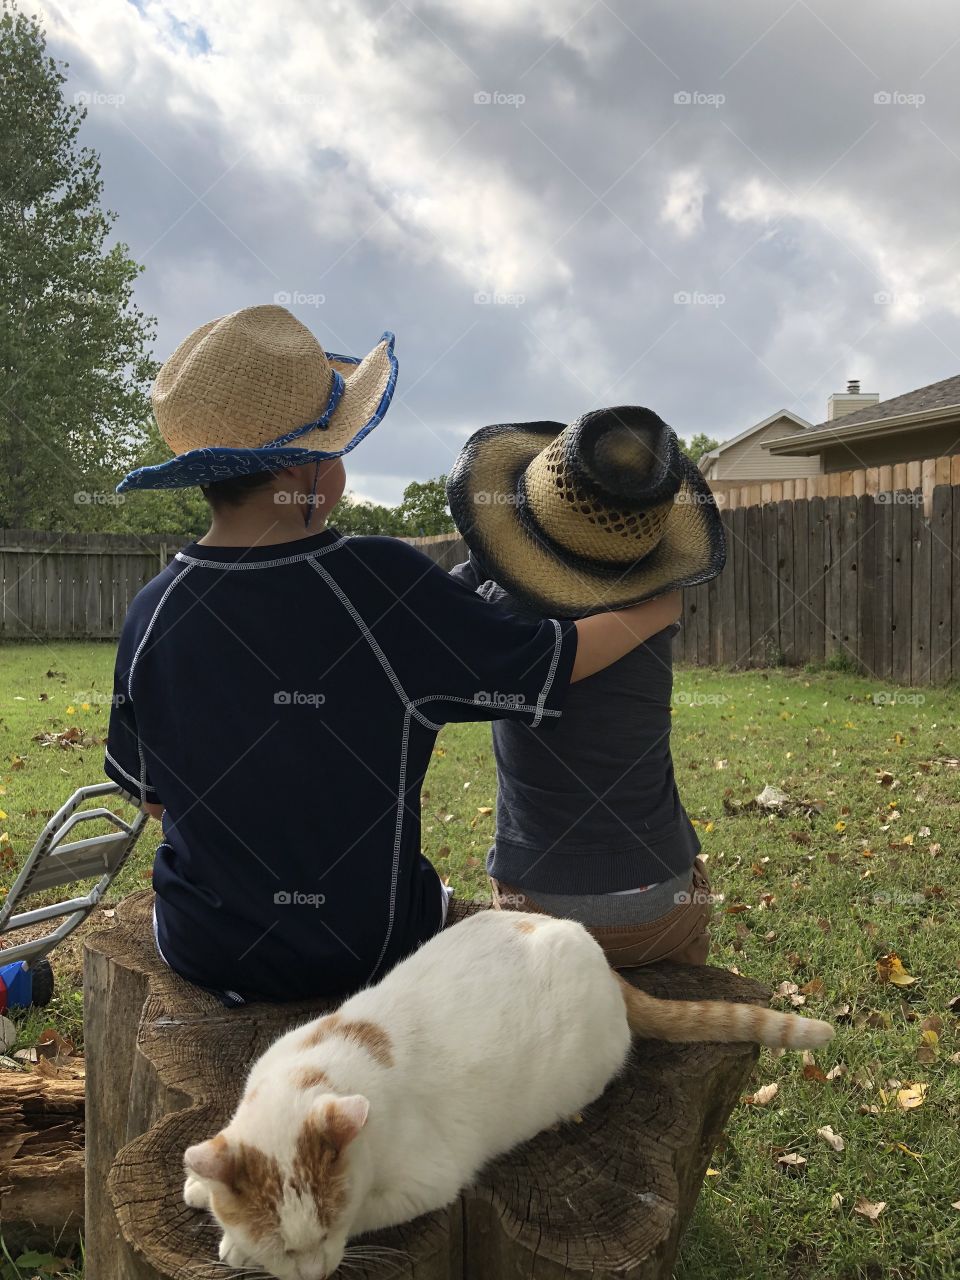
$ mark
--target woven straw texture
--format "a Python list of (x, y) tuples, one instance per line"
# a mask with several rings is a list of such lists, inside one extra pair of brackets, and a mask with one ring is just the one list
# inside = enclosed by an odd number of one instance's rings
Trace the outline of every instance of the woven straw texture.
[[(622, 608), (680, 587), (706, 581), (721, 571), (725, 556), (723, 529), (713, 496), (696, 467), (684, 458), (674, 498), (645, 508), (640, 500), (627, 504), (622, 497), (605, 504), (595, 491), (587, 497), (582, 486), (570, 483), (570, 458), (561, 452), (571, 429), (557, 423), (502, 424), (483, 428), (466, 443), (449, 477), (448, 496), (453, 517), (463, 537), (485, 568), (502, 586), (546, 615), (577, 617), (612, 608)], [(624, 547), (635, 549), (624, 560)]]
[(388, 344), (383, 340), (361, 362), (331, 361), (313, 334), (283, 306), (266, 305), (243, 309), (203, 325), (186, 338), (162, 367), (152, 392), (153, 407), (161, 435), (175, 454), (206, 447), (257, 448), (319, 418), (327, 407), (333, 384), (333, 367), (344, 376), (344, 392), (326, 427), (299, 436), (293, 444), (299, 448), (336, 452), (343, 449), (374, 417), (392, 374)]

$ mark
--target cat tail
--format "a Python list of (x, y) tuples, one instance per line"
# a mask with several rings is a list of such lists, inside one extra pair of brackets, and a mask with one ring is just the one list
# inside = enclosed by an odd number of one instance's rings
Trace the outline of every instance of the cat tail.
[(824, 1021), (773, 1011), (761, 1006), (723, 1001), (679, 1001), (654, 998), (634, 987), (616, 973), (625, 1004), (629, 1028), (635, 1036), (672, 1042), (754, 1042), (773, 1047), (793, 1049), (811, 1049), (824, 1045), (833, 1037), (834, 1027)]

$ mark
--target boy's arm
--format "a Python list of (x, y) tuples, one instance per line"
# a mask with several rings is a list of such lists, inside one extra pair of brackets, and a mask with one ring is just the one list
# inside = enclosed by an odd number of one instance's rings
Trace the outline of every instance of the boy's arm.
[(601, 613), (576, 621), (578, 644), (570, 682), (577, 682), (611, 665), (654, 635), (679, 619), (681, 611), (681, 592), (675, 591), (668, 594), (619, 611)]
[(145, 803), (141, 806), (148, 815), (157, 820), (161, 820), (164, 809), (163, 803)]

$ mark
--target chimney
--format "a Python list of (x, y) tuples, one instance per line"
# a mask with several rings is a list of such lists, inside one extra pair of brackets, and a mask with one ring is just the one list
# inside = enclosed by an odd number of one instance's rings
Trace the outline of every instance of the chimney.
[(829, 397), (827, 407), (827, 421), (833, 421), (845, 415), (876, 404), (881, 400), (878, 392), (861, 392), (859, 379), (848, 379), (847, 384), (847, 389), (845, 393), (834, 393)]

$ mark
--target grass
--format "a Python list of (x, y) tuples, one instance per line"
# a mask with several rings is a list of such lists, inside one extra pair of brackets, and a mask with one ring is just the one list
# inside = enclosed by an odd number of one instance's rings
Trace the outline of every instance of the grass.
[[(732, 1117), (684, 1242), (676, 1280), (764, 1280), (768, 1277), (919, 1280), (960, 1274), (960, 1110), (960, 1017), (948, 1005), (960, 992), (960, 769), (950, 762), (957, 754), (960, 690), (895, 691), (844, 671), (730, 673), (705, 670), (677, 672), (673, 746), (680, 791), (701, 835), (715, 891), (726, 895), (714, 916), (712, 961), (774, 986), (786, 981), (809, 987), (804, 1011), (831, 1018), (845, 1008), (835, 1042), (817, 1057), (821, 1074), (840, 1064), (846, 1072), (826, 1082), (794, 1055), (762, 1055), (754, 1084), (778, 1083), (778, 1095), (765, 1107), (742, 1105)], [(6, 676), (0, 714), (0, 800), (12, 854), (2, 859), (0, 884), (8, 885), (44, 819), (79, 784), (100, 779), (101, 749), (39, 747), (33, 735), (78, 724), (94, 738), (104, 735), (109, 705), (86, 695), (109, 694), (113, 649), (105, 644), (3, 648)], [(423, 849), (463, 894), (485, 895), (484, 857), (492, 836), (495, 781), (486, 727), (469, 725), (443, 731), (423, 793)], [(41, 1018), (73, 1037), (79, 1036), (78, 953), (55, 956), (60, 988), (56, 1005)], [(782, 817), (739, 808), (769, 783), (816, 808)], [(146, 837), (118, 886), (117, 897), (146, 882), (152, 848)], [(876, 960), (895, 951), (914, 982), (902, 987), (883, 981)], [(925, 1084), (921, 1106), (903, 1109), (899, 1089)], [(875, 1222), (854, 1211), (860, 1199), (887, 1205)], [(808, 1161), (791, 1177), (776, 1161), (791, 1152)], [(846, 1147), (837, 1154), (816, 1132), (829, 1124)], [(21, 1027), (25, 1041), (35, 1034), (39, 1019), (34, 1015)]]

